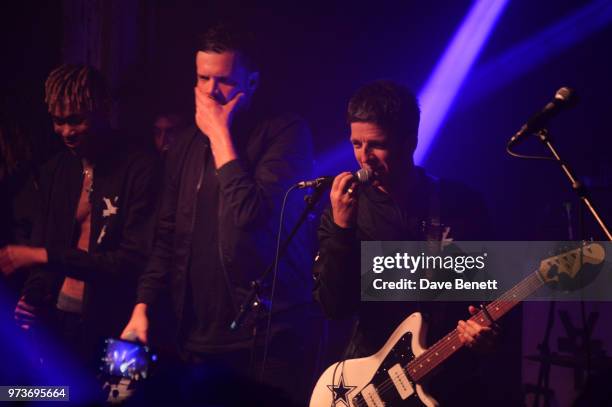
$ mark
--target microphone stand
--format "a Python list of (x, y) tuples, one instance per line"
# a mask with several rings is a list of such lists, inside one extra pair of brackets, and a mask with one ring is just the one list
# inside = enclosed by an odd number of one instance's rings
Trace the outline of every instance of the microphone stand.
[(599, 225), (608, 240), (612, 242), (612, 235), (604, 222), (592, 204), (585, 186), (581, 182), (577, 180), (567, 163), (562, 160), (553, 145), (547, 129), (542, 129), (537, 134), (538, 137), (551, 152), (554, 158), (560, 165), (564, 173), (567, 177), (570, 183), (572, 188), (589, 210)]
[(550, 301), (545, 332), (542, 342), (538, 344), (537, 348), (541, 357), (540, 364), (540, 368), (538, 374), (538, 380), (537, 385), (535, 388), (535, 397), (533, 403), (534, 407), (540, 407), (540, 395), (543, 394), (543, 407), (549, 407), (553, 391), (549, 388), (550, 378), (550, 371), (552, 363), (550, 347), (549, 343), (554, 321), (556, 304), (555, 301)]
[[(553, 145), (547, 129), (543, 128), (536, 134), (540, 140), (551, 152), (554, 160), (558, 162), (576, 194), (589, 210), (597, 222), (609, 241), (612, 241), (612, 235), (604, 222), (591, 202), (587, 190), (583, 184), (577, 180), (568, 164), (563, 161)], [(544, 393), (544, 406), (550, 406), (550, 401), (549, 376), (551, 364), (551, 354), (549, 344), (552, 326), (554, 321), (555, 305), (554, 301), (551, 301), (548, 313), (547, 322), (543, 341), (538, 345), (538, 349), (541, 356), (541, 363), (538, 378), (538, 382), (533, 406), (539, 406), (540, 394)], [(572, 238), (571, 223), (570, 219), (569, 229), (570, 239)], [(508, 145), (508, 151), (510, 152), (510, 145)]]
[[(231, 331), (239, 328), (247, 314), (252, 310), (261, 307), (261, 301), (259, 291), (263, 282), (273, 270), (275, 262), (273, 261), (266, 269), (260, 277), (250, 283), (251, 288), (246, 298), (241, 305), (238, 312), (235, 317), (230, 326)], [(317, 203), (321, 198), (328, 184), (324, 183), (320, 183), (313, 187), (313, 192), (304, 198), (306, 205), (296, 223), (293, 227), (289, 234), (281, 244), (278, 255), (279, 260), (285, 254), (293, 238), (310, 213), (313, 211)]]

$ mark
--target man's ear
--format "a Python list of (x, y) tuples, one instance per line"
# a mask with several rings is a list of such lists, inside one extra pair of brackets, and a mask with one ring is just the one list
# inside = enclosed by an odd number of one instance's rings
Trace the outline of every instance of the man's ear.
[(247, 87), (251, 94), (255, 92), (259, 85), (260, 76), (259, 72), (255, 71), (250, 73), (249, 73), (247, 81)]

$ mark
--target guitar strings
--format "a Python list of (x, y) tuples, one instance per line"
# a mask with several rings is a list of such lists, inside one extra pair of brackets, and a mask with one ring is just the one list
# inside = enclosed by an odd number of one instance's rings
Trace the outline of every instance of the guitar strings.
[[(519, 282), (516, 286), (506, 292), (498, 299), (492, 302), (487, 307), (487, 312), (498, 314), (492, 319), (496, 320), (500, 318), (517, 304), (541, 287), (544, 283), (540, 276), (538, 269)], [(418, 358), (422, 358), (433, 349), (437, 349), (441, 342), (447, 343), (452, 341), (444, 341), (445, 337), (438, 341), (423, 354), (409, 362), (409, 364), (415, 364)], [(481, 311), (469, 319), (481, 319), (481, 322), (488, 321), (490, 326), (488, 318), (482, 318), (484, 313)], [(584, 254), (584, 247), (578, 248), (567, 253), (562, 257), (565, 258), (571, 253), (579, 251)], [(419, 379), (430, 372), (428, 371), (420, 376)], [(517, 302), (517, 295), (519, 299)]]
[[(514, 287), (486, 306), (489, 313), (495, 313), (497, 316), (494, 321), (500, 318), (535, 291), (545, 284), (540, 277), (538, 269), (521, 281)], [(435, 349), (439, 354), (448, 351), (450, 347), (455, 346), (460, 348), (464, 346), (460, 341), (457, 345), (458, 335), (457, 329), (453, 329), (452, 331), (429, 348), (422, 354), (408, 362), (408, 364), (401, 369), (408, 370), (411, 364), (415, 364)], [(380, 386), (375, 386), (378, 393), (383, 394), (392, 389), (396, 391), (395, 386), (390, 378), (384, 380)], [(475, 320), (480, 318), (487, 321), (487, 326), (490, 326), (492, 322), (482, 316), (486, 314), (481, 310), (470, 318), (470, 320)], [(415, 383), (429, 373), (434, 368), (428, 367), (425, 372), (419, 375), (418, 379), (413, 378)], [(449, 352), (436, 366), (447, 358), (451, 356), (454, 352)], [(361, 401), (356, 401), (356, 407), (359, 407), (363, 405)], [(572, 251), (580, 251), (582, 255), (585, 251), (579, 248)], [(362, 390), (357, 394), (361, 394)], [(459, 349), (452, 349), (454, 351)]]
[[(498, 299), (487, 306), (487, 311), (497, 314), (495, 320), (504, 315), (507, 311), (515, 306), (518, 302), (511, 304), (505, 298), (512, 297), (515, 299), (517, 295), (524, 298), (542, 285), (539, 280), (534, 283), (533, 274), (522, 281)], [(433, 345), (420, 356), (410, 361), (406, 367), (414, 369), (415, 364), (422, 364), (422, 359), (424, 359), (432, 353), (437, 351), (439, 353), (449, 350), (449, 347), (457, 346), (456, 341), (449, 340), (448, 338), (454, 339), (458, 339), (458, 333), (454, 330)], [(481, 320), (489, 326), (491, 323), (486, 316), (482, 310), (470, 318), (470, 320)], [(424, 374), (418, 377), (418, 379), (422, 378)], [(428, 370), (425, 374), (429, 372)], [(412, 379), (417, 380), (417, 378)]]
[[(519, 303), (516, 299), (510, 300), (505, 299), (511, 296), (514, 298), (519, 297), (523, 299), (542, 286), (543, 282), (539, 279), (537, 271), (520, 282), (512, 289), (505, 293), (497, 300), (487, 306), (487, 311), (490, 308), (497, 308), (496, 313), (500, 313), (499, 318)], [(416, 364), (417, 361), (422, 362), (423, 357), (427, 354), (434, 351), (444, 354), (448, 351), (448, 355), (443, 356), (442, 361), (453, 354), (455, 350), (464, 346), (458, 338), (458, 331), (454, 328), (452, 331), (429, 348), (420, 356), (410, 361), (406, 366), (401, 366), (404, 370), (409, 369), (410, 364)], [(383, 381), (380, 386), (376, 386), (377, 392), (382, 395), (388, 391), (393, 390), (397, 391), (392, 380), (389, 378)], [(421, 379), (433, 369), (425, 367), (425, 373), (419, 374), (418, 379), (412, 378), (415, 382)], [(474, 319), (482, 318), (484, 314), (482, 310), (470, 318), (470, 320)], [(487, 327), (492, 323), (486, 319), (488, 322)], [(357, 406), (362, 406), (359, 400)], [(453, 346), (456, 348), (450, 351)]]

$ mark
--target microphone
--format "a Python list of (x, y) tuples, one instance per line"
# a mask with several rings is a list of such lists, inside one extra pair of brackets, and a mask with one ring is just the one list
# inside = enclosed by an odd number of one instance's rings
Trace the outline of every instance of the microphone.
[(573, 89), (566, 87), (561, 87), (556, 93), (553, 100), (546, 105), (543, 109), (531, 117), (509, 141), (508, 144), (508, 148), (516, 144), (528, 135), (542, 129), (555, 116), (562, 110), (567, 107), (571, 107), (576, 103), (577, 99), (575, 91)]
[[(298, 182), (296, 186), (300, 189), (307, 188), (325, 186), (331, 185), (335, 177), (333, 176), (324, 176), (311, 180)], [(366, 184), (372, 181), (373, 177), (373, 172), (367, 169), (362, 168), (357, 171), (353, 173), (353, 181), (362, 184)]]

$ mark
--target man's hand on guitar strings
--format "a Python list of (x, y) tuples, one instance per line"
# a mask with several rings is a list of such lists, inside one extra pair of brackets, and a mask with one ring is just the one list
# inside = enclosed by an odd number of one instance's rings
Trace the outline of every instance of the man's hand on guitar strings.
[[(495, 346), (496, 338), (498, 335), (498, 328), (482, 326), (475, 321), (471, 320), (464, 321), (460, 320), (457, 326), (460, 341), (468, 348), (484, 353), (491, 352)], [(478, 313), (479, 309), (473, 306), (469, 306), (468, 310), (471, 315)]]

